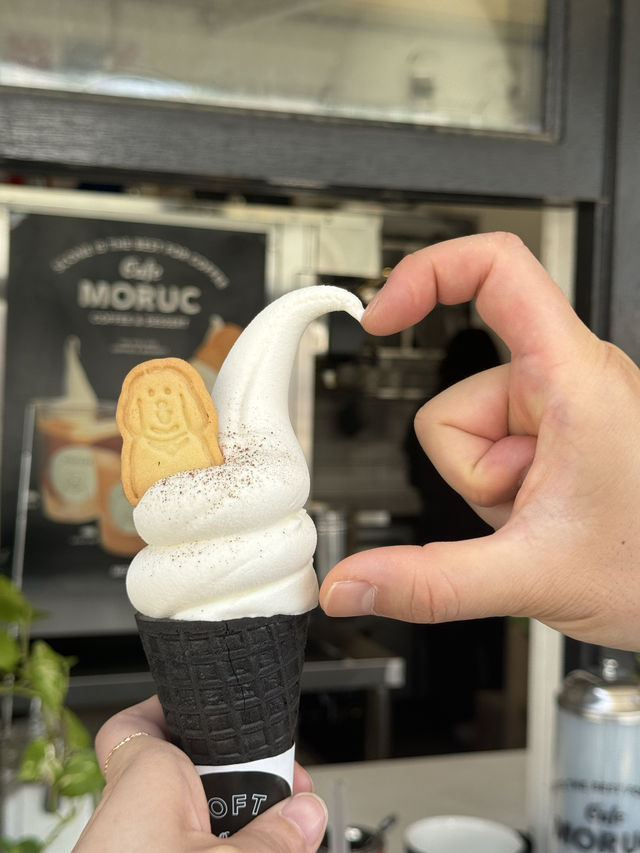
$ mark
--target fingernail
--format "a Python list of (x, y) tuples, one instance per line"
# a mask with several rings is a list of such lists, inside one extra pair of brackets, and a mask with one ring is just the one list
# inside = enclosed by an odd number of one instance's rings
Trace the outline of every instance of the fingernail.
[(298, 827), (309, 847), (319, 844), (325, 829), (327, 821), (327, 810), (323, 801), (315, 795), (310, 793), (300, 793), (290, 799), (281, 811), (281, 815)]
[(324, 609), (327, 614), (333, 616), (352, 616), (373, 614), (374, 610), (375, 588), (365, 581), (344, 581), (334, 583), (330, 588), (324, 603)]

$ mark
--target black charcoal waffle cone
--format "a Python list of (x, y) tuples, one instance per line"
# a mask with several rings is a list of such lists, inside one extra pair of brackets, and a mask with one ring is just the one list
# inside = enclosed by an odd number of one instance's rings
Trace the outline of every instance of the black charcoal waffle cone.
[(138, 613), (136, 617), (140, 636), (169, 729), (176, 744), (198, 765), (222, 765), (240, 763), (281, 754), (293, 745), (297, 721), (300, 693), (300, 680), (303, 664), (309, 614), (238, 619), (212, 622), (150, 618)]

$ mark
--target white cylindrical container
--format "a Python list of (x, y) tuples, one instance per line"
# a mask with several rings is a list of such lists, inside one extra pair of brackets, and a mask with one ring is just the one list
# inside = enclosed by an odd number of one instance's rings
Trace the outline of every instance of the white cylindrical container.
[(556, 767), (553, 781), (550, 851), (554, 853), (574, 853), (578, 851), (609, 851), (613, 853), (640, 853), (640, 682), (635, 672), (635, 657), (632, 653), (601, 649), (599, 666), (593, 671), (576, 670), (567, 676), (558, 698)]

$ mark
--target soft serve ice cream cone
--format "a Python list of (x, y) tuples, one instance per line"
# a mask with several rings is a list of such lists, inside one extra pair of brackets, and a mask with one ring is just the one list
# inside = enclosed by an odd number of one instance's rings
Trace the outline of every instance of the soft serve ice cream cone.
[[(137, 611), (139, 629), (173, 738), (198, 766), (208, 798), (213, 832), (230, 834), (292, 790), (295, 731), (308, 616), (317, 603), (317, 579), (312, 565), (317, 533), (304, 508), (310, 489), (308, 467), (289, 420), (288, 387), (299, 341), (308, 323), (327, 312), (343, 309), (359, 320), (363, 310), (358, 298), (339, 288), (319, 286), (288, 293), (264, 309), (244, 331), (224, 362), (212, 394), (218, 419), (220, 460), (173, 473), (144, 488), (134, 512), (135, 527), (148, 545), (132, 561), (127, 578), (127, 592)], [(171, 419), (164, 408), (165, 428)], [(119, 423), (124, 420), (121, 397)]]

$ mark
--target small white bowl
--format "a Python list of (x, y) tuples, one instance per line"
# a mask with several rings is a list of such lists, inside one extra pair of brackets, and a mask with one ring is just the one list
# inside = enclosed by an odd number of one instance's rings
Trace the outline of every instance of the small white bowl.
[(444, 815), (424, 818), (410, 825), (404, 832), (404, 845), (406, 853), (525, 853), (527, 846), (525, 841), (519, 833), (509, 827), (494, 821), (476, 817), (460, 815)]

